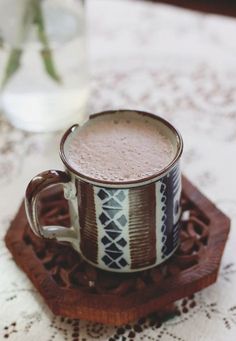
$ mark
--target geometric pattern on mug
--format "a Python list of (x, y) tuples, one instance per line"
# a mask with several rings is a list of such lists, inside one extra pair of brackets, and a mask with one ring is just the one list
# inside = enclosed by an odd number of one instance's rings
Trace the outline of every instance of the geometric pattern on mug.
[(99, 253), (100, 253), (99, 257), (107, 268), (116, 270), (124, 268), (129, 265), (130, 261), (129, 259), (128, 230), (128, 190), (122, 189), (117, 189), (97, 188), (95, 191), (96, 195), (97, 217), (97, 223), (102, 227), (98, 229), (100, 232)]
[(161, 214), (161, 234), (162, 232), (161, 241), (161, 246), (162, 244), (161, 251), (161, 255), (162, 259), (165, 258), (167, 251), (166, 241), (168, 236), (167, 235), (167, 224), (166, 226), (167, 221), (166, 206), (167, 201), (166, 190), (166, 184), (165, 184), (162, 179), (160, 182), (161, 183), (160, 188), (160, 196)]
[(173, 200), (173, 245), (174, 249), (177, 246), (179, 238), (180, 226), (180, 222), (181, 208), (180, 204), (181, 190), (181, 176), (180, 167), (177, 165), (171, 172), (173, 184), (173, 195), (174, 193)]
[(165, 216), (163, 219), (165, 223), (164, 232), (166, 238), (165, 241), (165, 245), (163, 248), (163, 258), (168, 257), (171, 252), (176, 248), (178, 241), (180, 225), (179, 221), (180, 219), (180, 192), (181, 188), (180, 169), (178, 163), (177, 166), (173, 169), (162, 179), (164, 187), (163, 187), (161, 192), (164, 197), (162, 200), (165, 202), (165, 209), (162, 210)]

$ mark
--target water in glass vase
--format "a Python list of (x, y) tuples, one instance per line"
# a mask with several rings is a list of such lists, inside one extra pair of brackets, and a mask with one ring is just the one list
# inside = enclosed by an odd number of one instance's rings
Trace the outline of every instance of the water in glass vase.
[[(1, 103), (3, 111), (10, 121), (16, 126), (23, 129), (33, 131), (49, 131), (61, 129), (75, 123), (80, 123), (86, 118), (86, 105), (88, 97), (88, 77), (85, 35), (85, 11), (83, 1), (73, 0), (0, 0), (1, 9), (0, 14), (2, 42), (3, 46), (0, 51)], [(9, 25), (9, 17), (15, 17), (13, 25)]]

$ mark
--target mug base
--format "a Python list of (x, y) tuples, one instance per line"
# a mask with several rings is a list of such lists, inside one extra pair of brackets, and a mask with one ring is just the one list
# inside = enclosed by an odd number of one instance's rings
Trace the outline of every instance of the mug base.
[(145, 267), (133, 269), (111, 269), (105, 266), (103, 266), (99, 264), (94, 263), (85, 257), (76, 246), (77, 245), (73, 245), (73, 248), (78, 252), (82, 259), (91, 265), (101, 270), (109, 272), (118, 273), (130, 273), (139, 272), (153, 268), (162, 264), (170, 258), (175, 253), (178, 248), (180, 244), (180, 240), (176, 247), (172, 250), (172, 252), (168, 254), (169, 255), (162, 259), (160, 261)]

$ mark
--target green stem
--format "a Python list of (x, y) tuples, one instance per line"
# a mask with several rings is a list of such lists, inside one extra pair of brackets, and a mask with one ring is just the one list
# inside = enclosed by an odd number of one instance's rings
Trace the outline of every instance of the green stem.
[(4, 41), (1, 35), (0, 38), (0, 48), (3, 48), (4, 44)]
[(3, 78), (1, 84), (1, 90), (3, 90), (8, 82), (20, 67), (21, 63), (20, 64), (22, 53), (22, 47), (21, 47), (26, 38), (28, 30), (28, 28), (31, 22), (32, 16), (31, 7), (28, 2), (32, 0), (28, 0), (26, 1), (25, 2), (25, 9), (20, 24), (19, 31), (17, 32), (16, 47), (12, 47), (9, 54), (4, 73)]
[(53, 63), (52, 53), (50, 49), (44, 49), (41, 51), (41, 55), (44, 63), (44, 66), (47, 72), (55, 81), (60, 82), (61, 82), (61, 79), (57, 72), (56, 73), (55, 67)]
[(44, 66), (46, 71), (49, 75), (51, 77), (57, 82), (61, 82), (61, 79), (56, 69), (53, 58), (52, 51), (51, 51), (48, 39), (46, 32), (41, 4), (41, 0), (32, 0), (33, 9), (34, 17), (34, 22), (37, 27), (37, 31), (39, 40), (43, 47), (43, 51), (42, 49), (41, 54)]
[(9, 80), (18, 69), (20, 66), (20, 61), (22, 53), (22, 49), (18, 48), (13, 48), (10, 52), (6, 66), (4, 75), (1, 86), (2, 90), (4, 88)]

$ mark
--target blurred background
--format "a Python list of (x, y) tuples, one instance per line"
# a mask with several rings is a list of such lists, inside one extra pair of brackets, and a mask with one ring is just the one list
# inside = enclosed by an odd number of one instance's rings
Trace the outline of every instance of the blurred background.
[[(82, 123), (86, 118), (87, 107), (89, 96), (89, 81), (88, 62), (89, 58), (87, 49), (86, 8), (85, 0), (0, 0), (0, 97), (2, 110), (9, 121), (17, 127), (25, 130), (42, 132), (62, 129), (76, 121)], [(236, 5), (234, 1), (191, 0), (191, 1), (165, 0), (159, 2), (211, 13), (218, 13), (232, 16), (236, 15)], [(147, 25), (147, 23), (140, 23), (140, 25)]]
[[(87, 117), (90, 87), (89, 82), (90, 75), (89, 70), (89, 61), (94, 47), (89, 43), (92, 23), (89, 23), (86, 1), (82, 0), (0, 0), (0, 101), (1, 109), (5, 116), (14, 126), (29, 131), (42, 132), (60, 130), (76, 122), (82, 123)], [(152, 0), (157, 4), (168, 4), (209, 13), (216, 13), (231, 16), (236, 16), (236, 5), (235, 1), (205, 0), (172, 0), (156, 1)], [(140, 28), (150, 25), (147, 18), (139, 23)], [(126, 15), (115, 10), (113, 14), (115, 22), (117, 15), (121, 18)], [(122, 33), (122, 27), (116, 26), (117, 33)], [(109, 45), (97, 48), (107, 49)], [(160, 35), (157, 29), (156, 36)], [(179, 35), (180, 41), (183, 35)], [(97, 29), (99, 34), (100, 25)], [(168, 30), (168, 23), (165, 28)], [(147, 48), (151, 50), (151, 45)]]

